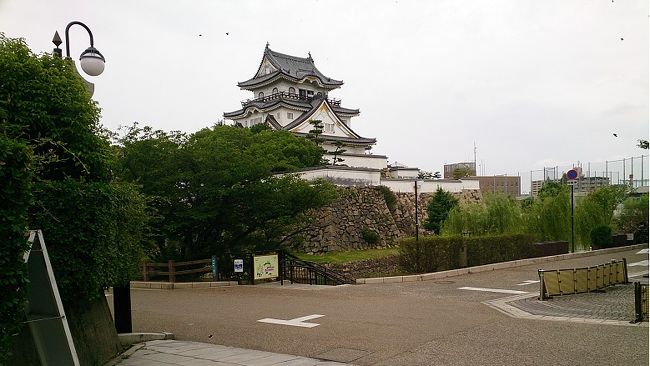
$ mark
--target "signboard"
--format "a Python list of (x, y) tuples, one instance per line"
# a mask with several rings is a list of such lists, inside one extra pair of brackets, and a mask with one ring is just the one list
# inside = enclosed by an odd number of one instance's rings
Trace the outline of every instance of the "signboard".
[(235, 259), (234, 262), (234, 272), (238, 273), (242, 273), (243, 271), (244, 264), (243, 263), (243, 259)]
[(217, 279), (217, 258), (214, 254), (211, 259), (211, 268), (214, 281), (215, 280)]
[(274, 254), (275, 255), (258, 256), (254, 256), (254, 279), (264, 279), (275, 278), (279, 276), (278, 255)]

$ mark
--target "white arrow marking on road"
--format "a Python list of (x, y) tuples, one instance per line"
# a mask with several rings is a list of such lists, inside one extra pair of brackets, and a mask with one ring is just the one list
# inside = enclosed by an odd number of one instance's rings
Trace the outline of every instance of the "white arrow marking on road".
[(647, 247), (646, 249), (642, 249), (642, 250), (636, 253), (637, 254), (647, 254), (649, 253), (649, 249)]
[(649, 260), (644, 260), (642, 261), (628, 264), (628, 267), (637, 266), (649, 266)]
[(538, 280), (527, 280), (522, 283), (516, 284), (519, 286), (534, 284), (541, 282)]
[(292, 319), (288, 320), (268, 318), (257, 320), (259, 322), (274, 324), (294, 326), (301, 327), (311, 328), (320, 325), (316, 323), (306, 323), (305, 321), (317, 318), (323, 317), (325, 315), (314, 314), (306, 316)]
[(466, 290), (478, 291), (487, 292), (501, 293), (510, 294), (526, 294), (529, 292), (513, 290), (501, 289), (484, 288), (470, 287), (462, 287), (457, 289)]

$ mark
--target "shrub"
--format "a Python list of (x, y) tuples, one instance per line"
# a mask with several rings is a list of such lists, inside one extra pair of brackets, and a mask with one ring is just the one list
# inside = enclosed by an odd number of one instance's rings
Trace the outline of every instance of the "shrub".
[(528, 258), (533, 256), (533, 248), (534, 236), (525, 234), (516, 234), (512, 235), (494, 235), (474, 236), (466, 238), (468, 266), (474, 266), (492, 263)]
[(533, 244), (533, 236), (524, 234), (515, 234), (513, 235), (489, 235), (468, 237), (458, 236), (449, 236), (445, 237), (429, 236), (421, 237), (418, 242), (413, 238), (404, 239), (400, 241), (400, 266), (407, 272), (416, 273), (431, 272), (459, 268), (463, 265), (460, 260), (460, 255), (465, 247), (467, 251), (467, 266), (473, 266), (532, 257), (534, 253)]
[(27, 215), (31, 197), (30, 189), (31, 183), (30, 161), (31, 155), (30, 151), (26, 145), (0, 136), (0, 203), (0, 248), (0, 267), (2, 271), (0, 278), (0, 290), (2, 294), (0, 302), (0, 364), (5, 364), (6, 357), (10, 355), (9, 346), (11, 337), (19, 328), (23, 314), (26, 295), (25, 290), (27, 282), (27, 270), (22, 258), (27, 246), (25, 235), (27, 228)]
[(382, 193), (387, 206), (392, 213), (395, 209), (397, 201), (395, 194), (388, 187), (384, 186), (380, 186), (379, 188)]
[(447, 218), (451, 210), (458, 205), (458, 200), (451, 195), (450, 193), (438, 188), (432, 197), (428, 204), (427, 209), (428, 216), (424, 226), (427, 230), (431, 230), (436, 234), (440, 234), (442, 224)]
[(362, 237), (366, 243), (373, 245), (378, 243), (380, 238), (379, 234), (375, 231), (370, 229), (364, 229), (362, 232)]
[(399, 246), (400, 267), (407, 272), (418, 273), (432, 272), (456, 268), (459, 268), (459, 255), (462, 248), (463, 241), (463, 237), (457, 236), (448, 237), (426, 236), (422, 236), (418, 242), (413, 238), (407, 238), (400, 241)]
[(143, 256), (141, 244), (145, 236), (147, 220), (144, 200), (133, 185), (96, 182), (97, 183), (82, 183), (71, 180), (35, 184), (35, 204), (31, 216), (31, 226), (42, 229), (63, 303), (90, 302), (103, 294), (99, 291), (104, 287), (122, 284), (134, 277), (137, 272), (139, 263)]
[(634, 243), (648, 243), (649, 224), (649, 205), (648, 194), (645, 194), (638, 198), (631, 197), (624, 201), (623, 208), (618, 216), (613, 220), (616, 230), (622, 233), (634, 233)]
[(592, 246), (596, 248), (606, 248), (612, 246), (612, 230), (610, 226), (604, 225), (600, 225), (591, 230), (591, 236)]

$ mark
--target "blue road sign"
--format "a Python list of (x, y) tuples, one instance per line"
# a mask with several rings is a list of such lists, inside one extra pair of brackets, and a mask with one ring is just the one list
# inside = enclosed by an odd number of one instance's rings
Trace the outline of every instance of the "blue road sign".
[(574, 169), (569, 169), (571, 170), (567, 171), (566, 175), (569, 180), (574, 180), (578, 178), (578, 172)]

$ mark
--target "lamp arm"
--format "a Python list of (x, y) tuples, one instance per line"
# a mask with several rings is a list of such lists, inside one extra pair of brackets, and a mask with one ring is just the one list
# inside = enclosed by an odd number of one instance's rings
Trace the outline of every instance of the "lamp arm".
[(94, 39), (91, 30), (83, 23), (79, 21), (72, 21), (66, 26), (65, 33), (66, 53), (66, 57), (70, 58), (70, 50), (69, 33), (69, 29), (74, 25), (79, 25), (86, 29), (89, 35), (90, 41), (90, 46), (94, 48)]

